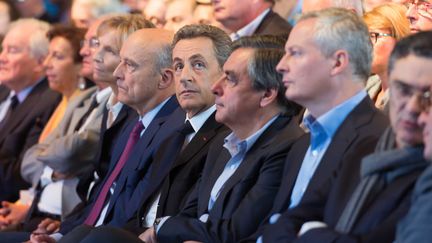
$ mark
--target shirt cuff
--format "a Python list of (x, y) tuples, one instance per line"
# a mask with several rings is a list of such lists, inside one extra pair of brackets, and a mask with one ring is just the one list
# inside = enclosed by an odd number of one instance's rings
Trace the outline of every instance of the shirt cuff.
[(157, 224), (155, 228), (156, 234), (157, 234), (162, 226), (166, 221), (167, 220), (172, 216), (166, 216), (161, 218), (159, 223)]
[(328, 226), (324, 223), (319, 221), (311, 221), (303, 224), (298, 234), (298, 238), (299, 237), (306, 233), (307, 231), (318, 228), (323, 228)]
[(60, 239), (64, 236), (60, 233), (53, 233), (55, 234), (51, 234), (50, 237), (54, 239), (56, 242), (60, 241)]

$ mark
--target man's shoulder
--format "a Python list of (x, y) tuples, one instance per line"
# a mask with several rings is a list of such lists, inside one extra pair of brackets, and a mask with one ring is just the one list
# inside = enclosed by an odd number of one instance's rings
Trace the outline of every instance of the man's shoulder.
[(261, 35), (287, 35), (291, 32), (292, 27), (288, 22), (279, 15), (276, 13), (270, 10), (269, 12), (264, 18), (256, 30), (254, 34)]

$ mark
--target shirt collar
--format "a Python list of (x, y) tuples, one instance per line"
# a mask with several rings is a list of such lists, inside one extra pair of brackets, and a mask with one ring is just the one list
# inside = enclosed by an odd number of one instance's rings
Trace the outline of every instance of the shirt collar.
[(252, 21), (242, 28), (232, 33), (230, 36), (231, 39), (234, 40), (238, 39), (240, 37), (253, 35), (256, 30), (264, 18), (270, 10), (270, 8), (269, 8), (265, 10), (258, 16)]
[(98, 104), (100, 104), (111, 95), (112, 89), (109, 87), (105, 88), (101, 90), (98, 90), (96, 93), (96, 102), (97, 100)]
[(22, 90), (17, 93), (16, 93), (13, 91), (10, 92), (10, 97), (13, 97), (11, 96), (16, 95), (18, 99), (19, 103), (25, 102), (24, 101), (31, 92), (35, 86), (41, 82), (45, 78), (41, 78), (41, 79), (37, 81), (37, 82), (30, 86), (29, 86)]
[(247, 153), (257, 140), (262, 134), (279, 116), (280, 115), (276, 115), (266, 123), (266, 124), (253, 134), (244, 140), (240, 140), (233, 132), (228, 135), (225, 139), (225, 142), (223, 146), (228, 150), (232, 157), (233, 156), (240, 152)]
[(140, 119), (146, 129), (148, 127), (157, 114), (165, 104), (171, 97), (168, 97), (167, 99), (162, 102), (157, 106), (148, 112), (143, 116), (141, 117), (140, 115)]
[(208, 110), (203, 111), (196, 115), (191, 118), (188, 118), (187, 114), (186, 117), (185, 122), (188, 121), (189, 121), (191, 125), (195, 132), (199, 131), (200, 129), (211, 115), (216, 111), (216, 109), (215, 105), (212, 106), (207, 109)]
[(122, 103), (118, 101), (115, 103), (114, 104), (114, 100), (116, 100), (115, 94), (113, 93), (112, 92), (106, 104), (107, 111), (108, 110), (113, 112), (121, 110), (123, 103)]
[(333, 137), (339, 127), (352, 110), (364, 99), (367, 95), (366, 91), (362, 90), (355, 95), (345, 101), (337, 106), (328, 111), (316, 119), (310, 114), (303, 119), (304, 123), (311, 132), (312, 133), (317, 130), (318, 127), (321, 127), (324, 132), (326, 133), (328, 137)]

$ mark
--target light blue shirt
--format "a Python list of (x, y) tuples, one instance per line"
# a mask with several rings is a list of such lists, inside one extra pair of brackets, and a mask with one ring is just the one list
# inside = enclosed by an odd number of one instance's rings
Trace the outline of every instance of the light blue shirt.
[(293, 26), (296, 24), (297, 20), (300, 16), (302, 12), (302, 8), (303, 0), (298, 0), (295, 6), (292, 10), (290, 14), (287, 19), (289, 23)]
[(352, 110), (368, 95), (364, 90), (362, 90), (352, 97), (324, 114), (317, 119), (315, 119), (311, 114), (304, 118), (304, 123), (310, 132), (310, 145), (306, 153), (296, 180), (291, 197), (289, 208), (297, 206), (301, 200), (315, 171), (339, 127)]
[[(339, 127), (352, 110), (368, 95), (363, 89), (352, 97), (316, 119), (310, 114), (305, 117), (303, 121), (306, 126), (310, 131), (311, 141), (301, 166), (291, 197), (289, 208), (297, 206), (307, 188), (308, 184), (327, 149), (332, 140), (333, 137)], [(277, 213), (271, 216), (269, 220), (270, 225), (276, 223), (281, 214)], [(259, 243), (263, 243), (262, 236), (259, 236), (256, 242)]]
[(144, 127), (144, 128), (140, 134), (140, 137), (142, 137), (145, 131), (152, 121), (157, 114), (171, 97), (169, 97), (154, 108), (148, 112), (143, 116), (140, 116), (139, 120), (143, 123)]
[(0, 121), (2, 121), (6, 115), (12, 102), (12, 97), (16, 95), (17, 98), (19, 102), (19, 104), (24, 102), (27, 97), (31, 92), (33, 89), (41, 80), (40, 80), (33, 85), (25, 88), (16, 94), (15, 91), (11, 90), (7, 99), (4, 100), (0, 105)]
[(225, 142), (223, 146), (227, 149), (231, 156), (231, 159), (227, 162), (223, 171), (213, 186), (208, 204), (208, 211), (210, 211), (222, 190), (224, 185), (228, 180), (235, 172), (241, 164), (246, 154), (262, 134), (274, 121), (279, 116), (276, 116), (271, 119), (261, 128), (255, 133), (244, 140), (240, 140), (234, 133), (229, 134), (225, 139)]

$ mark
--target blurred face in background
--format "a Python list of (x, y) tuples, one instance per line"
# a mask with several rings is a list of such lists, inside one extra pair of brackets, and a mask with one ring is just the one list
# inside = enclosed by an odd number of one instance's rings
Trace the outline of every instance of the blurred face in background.
[(391, 35), (391, 30), (383, 28), (381, 29), (369, 29), (369, 34), (370, 32), (371, 39), (373, 46), (373, 56), (372, 69), (372, 73), (376, 74), (380, 74), (387, 71), (388, 61), (391, 53), (396, 43), (396, 39)]
[(75, 52), (72, 47), (69, 41), (62, 37), (56, 37), (51, 40), (49, 47), (49, 51), (48, 55), (44, 61), (44, 66), (49, 83), (50, 88), (56, 91), (61, 93), (67, 97), (70, 97), (77, 87), (79, 78), (80, 64), (75, 62), (74, 58)]
[(186, 25), (194, 23), (193, 22), (193, 13), (195, 5), (194, 1), (190, 0), (173, 0), (168, 6), (165, 18), (166, 22), (164, 28), (176, 32), (182, 27)]
[(410, 24), (411, 33), (415, 33), (421, 31), (425, 31), (432, 30), (432, 1), (430, 0), (411, 0), (406, 3), (406, 5), (408, 9), (406, 14)]
[(165, 16), (167, 8), (167, 6), (164, 0), (150, 0), (144, 9), (143, 12), (146, 18), (152, 22), (157, 28), (163, 28), (165, 24)]

